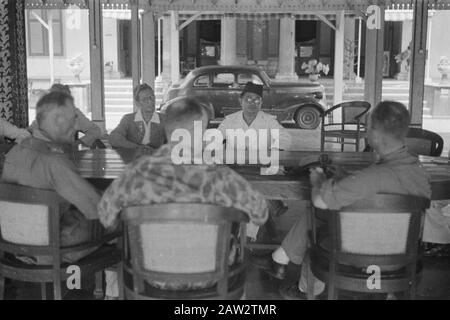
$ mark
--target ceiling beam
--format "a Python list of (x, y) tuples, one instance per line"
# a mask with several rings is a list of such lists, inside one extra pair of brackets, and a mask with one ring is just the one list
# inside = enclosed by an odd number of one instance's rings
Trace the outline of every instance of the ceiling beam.
[(182, 30), (192, 22), (198, 18), (198, 17), (202, 15), (202, 12), (197, 12), (184, 22), (180, 25), (177, 28), (178, 31), (180, 31)]
[(334, 24), (323, 15), (321, 14), (315, 14), (319, 19), (329, 26), (335, 31), (337, 30), (337, 26)]

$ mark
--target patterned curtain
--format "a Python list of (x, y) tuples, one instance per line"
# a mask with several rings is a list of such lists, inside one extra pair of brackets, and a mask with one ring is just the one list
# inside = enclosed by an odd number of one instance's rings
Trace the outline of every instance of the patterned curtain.
[(0, 117), (20, 127), (28, 127), (28, 97), (26, 59), (25, 14), (25, 0), (0, 0)]

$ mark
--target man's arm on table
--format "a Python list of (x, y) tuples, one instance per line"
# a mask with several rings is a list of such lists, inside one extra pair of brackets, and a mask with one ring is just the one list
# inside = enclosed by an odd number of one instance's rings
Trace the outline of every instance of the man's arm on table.
[(117, 128), (112, 131), (109, 137), (109, 141), (112, 147), (119, 148), (135, 148), (139, 147), (139, 145), (130, 141), (126, 139), (127, 133), (127, 129), (129, 124), (126, 116), (124, 116), (121, 120)]
[(77, 117), (76, 122), (76, 130), (82, 132), (85, 136), (79, 139), (85, 146), (91, 147), (96, 140), (101, 138), (102, 134), (102, 130), (96, 124), (91, 121), (77, 108), (75, 108), (76, 113)]
[(312, 192), (312, 201), (315, 207), (322, 209), (338, 210), (359, 200), (361, 200), (376, 194), (379, 190), (379, 181), (384, 179), (382, 179), (376, 169), (367, 169), (348, 176), (338, 181), (333, 179), (323, 180), (324, 177), (323, 170), (319, 181), (313, 181), (313, 171), (311, 174), (311, 182), (313, 187)]

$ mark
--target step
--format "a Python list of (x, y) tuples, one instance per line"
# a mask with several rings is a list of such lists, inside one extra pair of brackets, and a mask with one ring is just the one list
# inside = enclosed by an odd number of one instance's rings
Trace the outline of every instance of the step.
[(126, 98), (124, 97), (133, 99), (133, 94), (131, 92), (119, 91), (106, 91), (105, 93), (105, 97), (106, 96), (114, 98), (121, 97)]

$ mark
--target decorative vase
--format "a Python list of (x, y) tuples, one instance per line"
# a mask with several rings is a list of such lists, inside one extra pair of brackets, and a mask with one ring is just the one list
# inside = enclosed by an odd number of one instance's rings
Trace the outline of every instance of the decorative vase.
[(310, 74), (309, 76), (309, 80), (312, 82), (318, 82), (319, 78), (319, 74)]
[(441, 58), (440, 56), (440, 61), (437, 67), (438, 71), (442, 74), (441, 83), (447, 83), (449, 82), (448, 75), (450, 72), (450, 61), (446, 56), (442, 56)]

